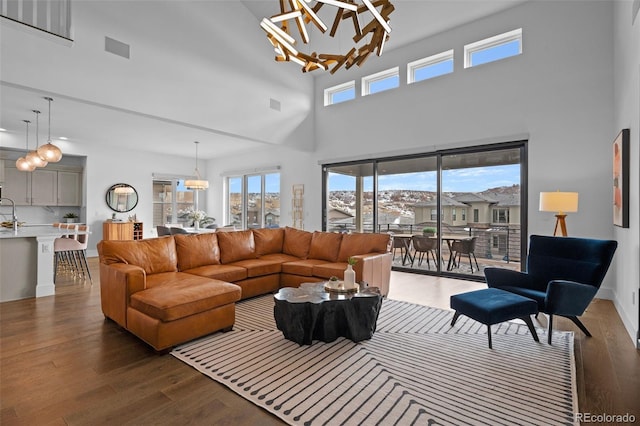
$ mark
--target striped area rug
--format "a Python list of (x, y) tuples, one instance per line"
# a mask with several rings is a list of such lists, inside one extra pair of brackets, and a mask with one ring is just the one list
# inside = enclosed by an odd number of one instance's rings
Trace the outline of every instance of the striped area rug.
[(310, 346), (301, 346), (285, 339), (275, 326), (272, 295), (238, 302), (234, 330), (227, 333), (216, 333), (173, 349), (172, 355), (292, 425), (461, 425), (553, 425), (574, 424), (574, 414), (577, 410), (572, 332), (554, 332), (553, 346), (546, 345), (545, 330), (538, 330), (541, 343), (534, 342), (525, 325), (509, 322), (494, 326), (493, 350), (488, 348), (485, 326), (463, 316), (450, 328), (452, 312), (388, 299), (384, 300), (378, 321), (377, 330), (372, 339), (357, 343), (341, 338), (331, 343), (317, 342)]

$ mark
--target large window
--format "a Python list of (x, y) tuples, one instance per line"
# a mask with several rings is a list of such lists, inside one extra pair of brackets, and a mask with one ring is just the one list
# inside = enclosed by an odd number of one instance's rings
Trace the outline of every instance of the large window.
[[(526, 142), (514, 142), (469, 149), (456, 149), (427, 154), (393, 158), (384, 158), (349, 163), (327, 164), (323, 167), (324, 173), (325, 195), (323, 205), (325, 230), (343, 232), (369, 232), (392, 233), (394, 237), (394, 269), (441, 274), (468, 275), (481, 279), (486, 266), (500, 266), (520, 270), (526, 244), (522, 243), (527, 231), (521, 225), (521, 216), (526, 210), (520, 206), (525, 203), (523, 174)], [(478, 260), (479, 268), (456, 258), (457, 252), (466, 255), (469, 250)]]
[(227, 202), (226, 225), (233, 225), (238, 228), (245, 229), (272, 227), (278, 227), (280, 222), (280, 172), (253, 174), (237, 176), (231, 176), (227, 178)]
[(184, 183), (184, 179), (178, 178), (154, 178), (153, 183), (153, 224), (154, 228), (159, 225), (176, 224), (186, 226), (192, 226), (189, 220), (186, 216), (186, 212), (190, 210), (199, 209), (198, 200), (198, 191), (193, 191), (185, 188)]

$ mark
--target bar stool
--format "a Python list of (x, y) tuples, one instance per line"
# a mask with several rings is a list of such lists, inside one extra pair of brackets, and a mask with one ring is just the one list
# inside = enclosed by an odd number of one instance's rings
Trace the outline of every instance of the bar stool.
[(76, 233), (66, 237), (59, 237), (54, 240), (54, 283), (55, 283), (59, 267), (63, 266), (72, 272), (77, 276), (87, 277), (92, 284), (91, 276), (86, 256), (86, 251), (88, 243), (88, 238), (90, 226), (82, 225), (73, 225)]

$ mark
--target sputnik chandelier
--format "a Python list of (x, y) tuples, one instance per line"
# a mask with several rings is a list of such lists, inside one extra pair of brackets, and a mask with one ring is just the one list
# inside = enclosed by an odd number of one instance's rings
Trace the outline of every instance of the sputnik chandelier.
[[(301, 65), (303, 73), (319, 69), (330, 70), (331, 75), (343, 66), (348, 69), (354, 65), (361, 66), (371, 53), (375, 52), (380, 56), (391, 31), (389, 24), (389, 16), (395, 8), (388, 0), (316, 0), (279, 0), (281, 13), (270, 18), (263, 18), (260, 25), (267, 34), (268, 39), (274, 47), (276, 52), (275, 60), (279, 62), (288, 61)], [(353, 24), (355, 45), (345, 54), (319, 53), (315, 52), (308, 54), (301, 52), (296, 46), (297, 42), (290, 29), (295, 26), (303, 43), (308, 44), (310, 40), (309, 32), (306, 25), (312, 23), (324, 34), (328, 29), (330, 37), (334, 37), (342, 21), (349, 21)], [(330, 30), (317, 13), (325, 6), (336, 8), (336, 13)]]

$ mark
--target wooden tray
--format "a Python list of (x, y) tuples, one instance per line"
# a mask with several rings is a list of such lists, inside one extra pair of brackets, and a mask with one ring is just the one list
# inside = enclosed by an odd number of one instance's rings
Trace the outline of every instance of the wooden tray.
[(359, 285), (356, 283), (354, 287), (348, 288), (342, 288), (339, 286), (343, 285), (343, 281), (328, 281), (324, 283), (324, 290), (328, 292), (341, 294), (356, 293), (359, 291)]

